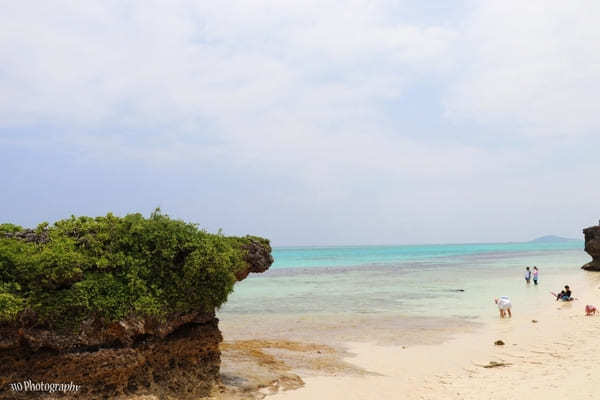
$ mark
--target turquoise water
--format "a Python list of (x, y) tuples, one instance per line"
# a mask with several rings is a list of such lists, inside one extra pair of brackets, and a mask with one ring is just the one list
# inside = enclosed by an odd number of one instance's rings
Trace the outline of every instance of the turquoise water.
[[(552, 302), (550, 291), (557, 291), (565, 284), (571, 284), (576, 295), (578, 282), (584, 282), (586, 273), (579, 268), (590, 259), (583, 249), (583, 240), (560, 243), (519, 243), (388, 246), (301, 248), (278, 248), (273, 251), (275, 263), (267, 273), (252, 274), (244, 281), (237, 284), (234, 292), (219, 313), (220, 317), (229, 319), (244, 315), (313, 317), (321, 315), (333, 316), (388, 315), (411, 317), (454, 318), (478, 320), (497, 316), (493, 298), (505, 295), (511, 296), (516, 311)], [(538, 266), (540, 273), (540, 285), (526, 285), (523, 276), (525, 266)]]
[(583, 249), (584, 241), (573, 241), (554, 243), (538, 243), (534, 242), (516, 243), (490, 243), (456, 244), (416, 245), (392, 246), (366, 246), (312, 247), (302, 248), (298, 247), (276, 248), (272, 252), (275, 260), (272, 268), (314, 267), (353, 266), (380, 264), (392, 264), (404, 261), (414, 261), (435, 260), (439, 262), (452, 262), (451, 257), (479, 254), (499, 253), (504, 254), (521, 252), (573, 250)]

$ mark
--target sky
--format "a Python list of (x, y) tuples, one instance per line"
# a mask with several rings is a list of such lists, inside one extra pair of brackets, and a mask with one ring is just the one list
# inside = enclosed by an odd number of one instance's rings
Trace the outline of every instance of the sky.
[(384, 0), (92, 1), (0, 1), (0, 221), (29, 226), (77, 215), (149, 213), (156, 208), (212, 232), (222, 228), (226, 235), (254, 234), (270, 238), (274, 246), (445, 243), (519, 241), (550, 234), (581, 238), (581, 228), (596, 224), (600, 215), (600, 1), (392, 1)]

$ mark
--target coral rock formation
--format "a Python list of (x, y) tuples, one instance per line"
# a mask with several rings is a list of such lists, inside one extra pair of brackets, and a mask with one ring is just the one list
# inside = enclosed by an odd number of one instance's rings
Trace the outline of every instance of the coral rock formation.
[(113, 398), (123, 394), (138, 393), (149, 393), (162, 397), (173, 397), (184, 399), (207, 395), (218, 379), (220, 364), (219, 343), (223, 340), (214, 315), (201, 315), (161, 338), (154, 329), (144, 333), (143, 322), (138, 325), (140, 334), (131, 336), (136, 330), (118, 329), (110, 333), (104, 331), (98, 335), (71, 337), (56, 337), (51, 332), (32, 329), (26, 332), (18, 332), (9, 345), (5, 342), (0, 354), (0, 384), (4, 390), (0, 394), (1, 399), (31, 398), (50, 394), (42, 392), (16, 392), (9, 389), (11, 383), (30, 381), (37, 383), (73, 383), (80, 386), (77, 398), (92, 399)]
[[(43, 320), (31, 307), (21, 311), (15, 319), (0, 320), (0, 399), (41, 398), (63, 397), (65, 393), (42, 391), (15, 391), (11, 384), (27, 382), (54, 384), (74, 384), (80, 386), (75, 397), (81, 399), (108, 399), (147, 395), (161, 399), (194, 399), (209, 396), (220, 379), (221, 354), (219, 346), (223, 340), (213, 306), (206, 309), (189, 310), (182, 312), (171, 312), (164, 318), (155, 318), (132, 314), (127, 318), (109, 321), (90, 314), (73, 329), (59, 329)], [(234, 271), (235, 279), (242, 280), (251, 272), (265, 272), (273, 262), (270, 245), (267, 240), (253, 237), (231, 238), (243, 256), (243, 267)], [(52, 241), (47, 231), (20, 230), (14, 233), (0, 232), (4, 239), (44, 246)], [(12, 253), (0, 251), (0, 278), (11, 268), (5, 261)], [(58, 288), (50, 293), (69, 289)], [(0, 281), (0, 289), (7, 282)], [(180, 259), (175, 255), (174, 262)], [(0, 291), (0, 307), (2, 302)]]
[(589, 227), (583, 230), (585, 237), (585, 251), (592, 257), (592, 261), (584, 265), (581, 269), (596, 271), (600, 271), (600, 226), (592, 226), (594, 227)]

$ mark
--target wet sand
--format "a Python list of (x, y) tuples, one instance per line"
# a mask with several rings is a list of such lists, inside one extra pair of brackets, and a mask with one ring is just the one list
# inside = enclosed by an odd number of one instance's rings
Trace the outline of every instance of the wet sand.
[(250, 399), (261, 399), (270, 394), (304, 387), (306, 378), (322, 376), (332, 377), (337, 376), (356, 377), (380, 374), (376, 371), (371, 371), (353, 363), (355, 355), (352, 343), (372, 343), (377, 345), (405, 347), (409, 345), (440, 344), (455, 334), (475, 331), (482, 324), (459, 318), (437, 318), (411, 317), (389, 314), (360, 315), (339, 313), (335, 315), (329, 314), (305, 315), (251, 315), (231, 317), (221, 321), (220, 327), (226, 340), (221, 345), (222, 356), (221, 375), (223, 384), (218, 395), (225, 400)]

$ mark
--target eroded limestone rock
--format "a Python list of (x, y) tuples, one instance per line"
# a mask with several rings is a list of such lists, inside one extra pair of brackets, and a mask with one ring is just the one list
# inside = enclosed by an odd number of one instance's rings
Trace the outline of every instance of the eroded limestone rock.
[(600, 271), (600, 226), (593, 226), (585, 229), (583, 231), (585, 238), (585, 251), (592, 257), (592, 261), (584, 265), (582, 268), (586, 270)]

